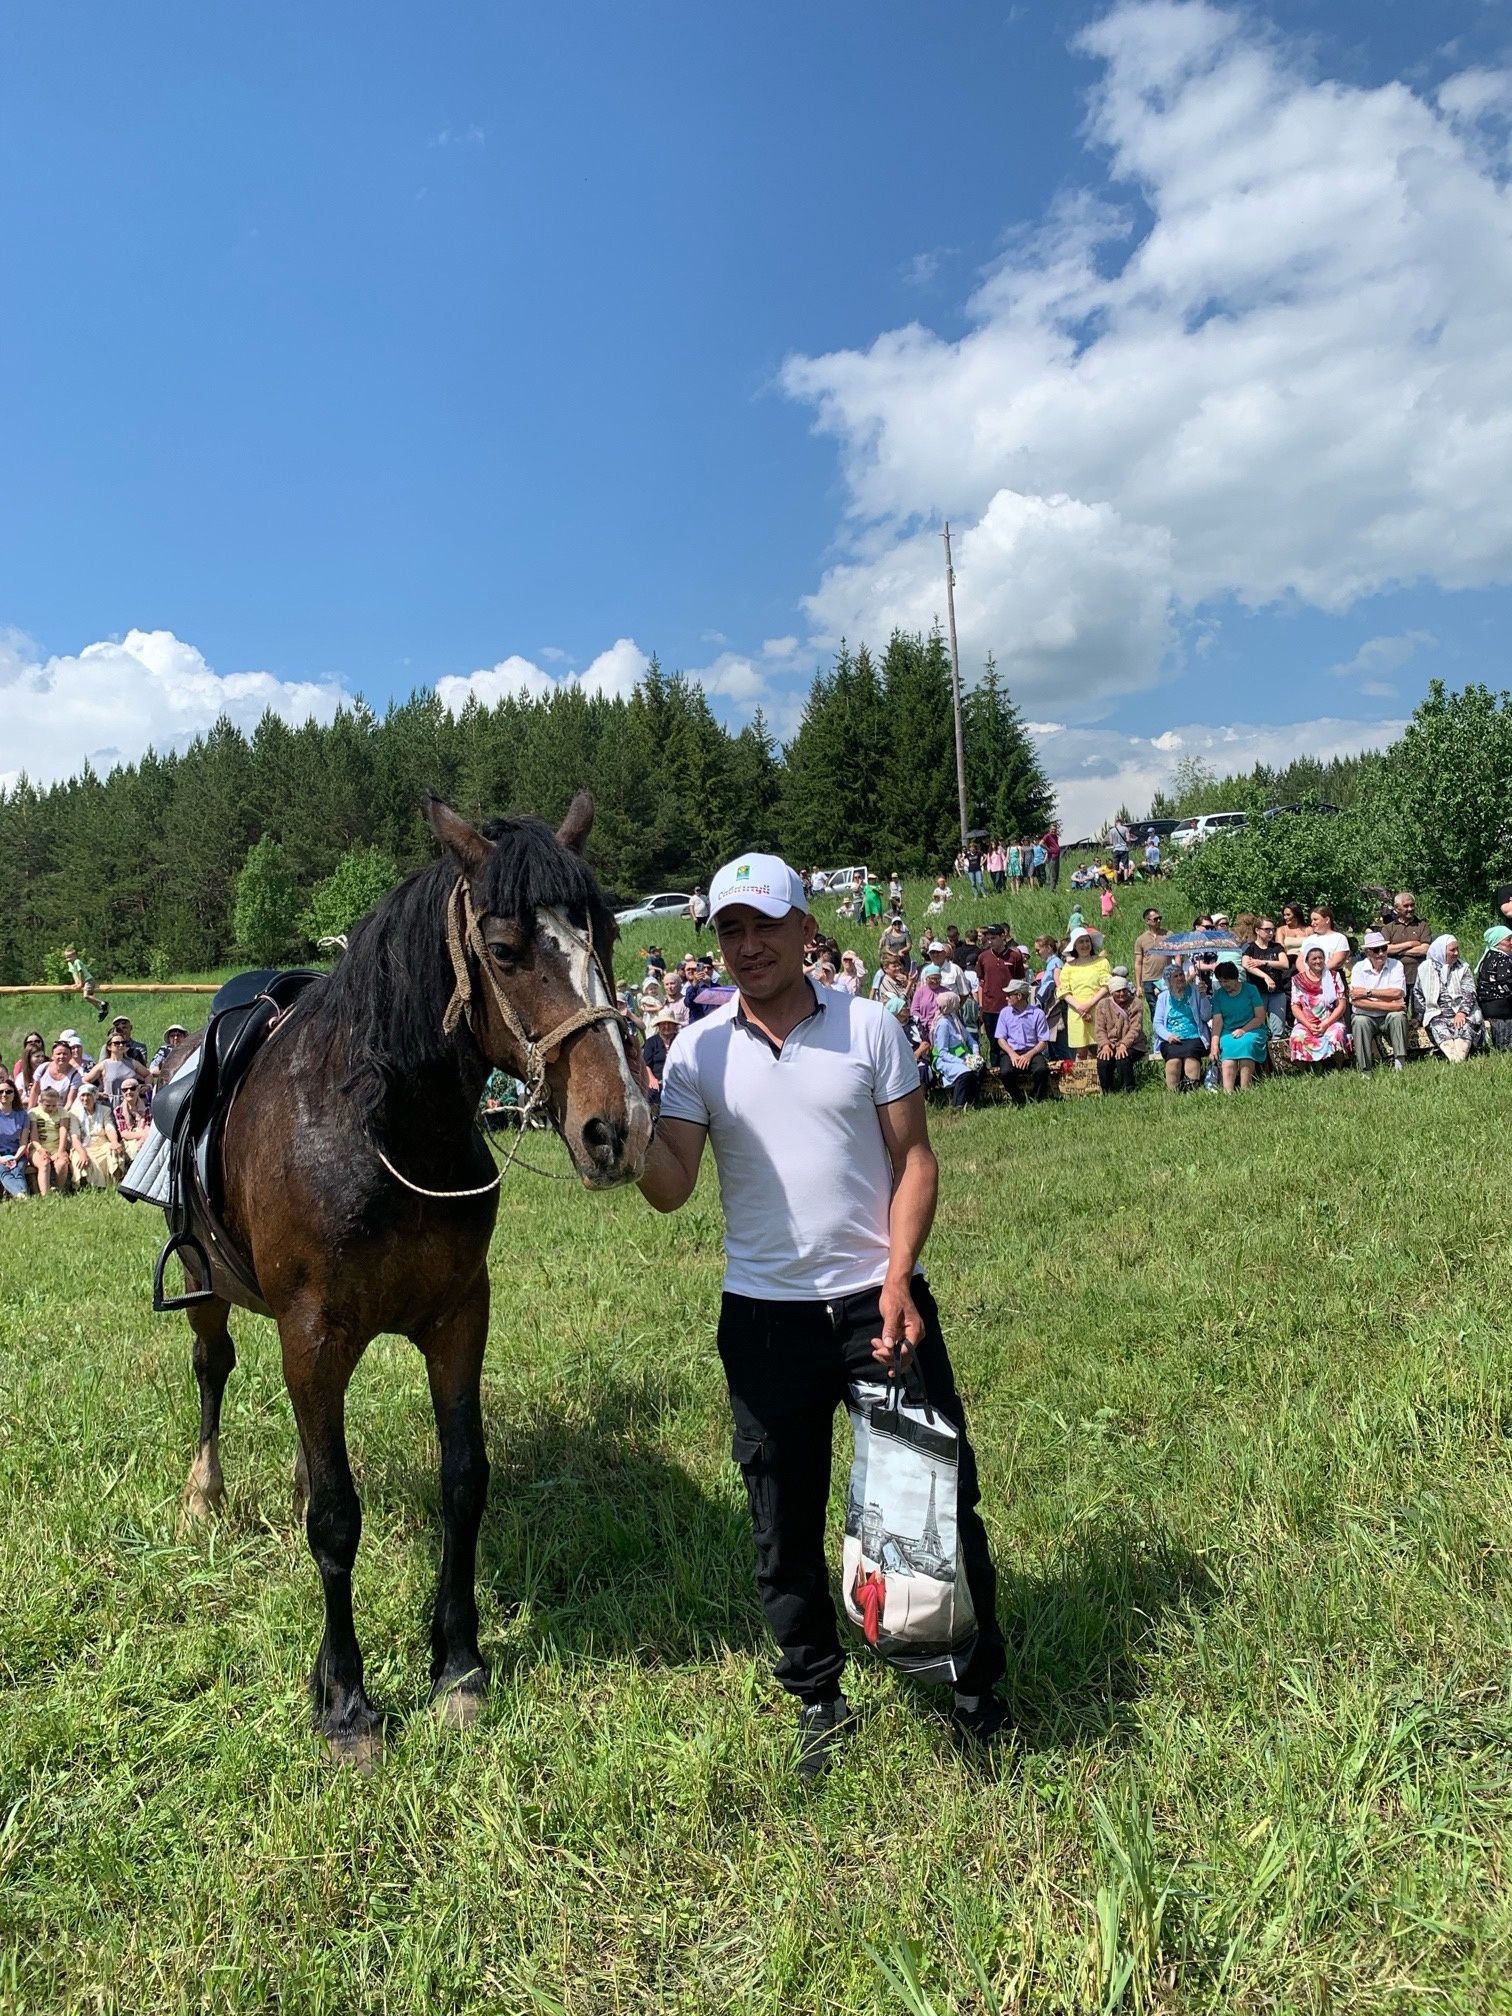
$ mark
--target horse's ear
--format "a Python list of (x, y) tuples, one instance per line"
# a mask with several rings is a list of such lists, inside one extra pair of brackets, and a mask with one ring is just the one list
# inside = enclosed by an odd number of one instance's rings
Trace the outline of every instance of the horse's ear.
[(474, 827), (436, 796), (427, 793), (423, 805), (426, 817), (436, 837), (469, 874), (475, 873), (492, 850), (491, 845)]
[(557, 835), (561, 844), (571, 852), (581, 854), (592, 827), (594, 816), (594, 800), (587, 790), (579, 790), (574, 797)]

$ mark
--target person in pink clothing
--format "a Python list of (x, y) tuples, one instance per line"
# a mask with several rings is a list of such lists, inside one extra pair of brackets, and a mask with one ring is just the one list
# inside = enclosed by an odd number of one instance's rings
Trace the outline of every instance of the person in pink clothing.
[(1111, 918), (1116, 908), (1116, 901), (1111, 887), (1104, 885), (1100, 896), (1101, 913), (1105, 921)]

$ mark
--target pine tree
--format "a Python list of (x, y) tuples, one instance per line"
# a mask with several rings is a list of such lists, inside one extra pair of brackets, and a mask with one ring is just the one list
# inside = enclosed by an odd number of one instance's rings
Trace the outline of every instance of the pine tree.
[(959, 846), (959, 818), (955, 771), (953, 716), (949, 659), (937, 625), (928, 638), (894, 631), (882, 665), (882, 690), (886, 724), (885, 745), (878, 763), (879, 801), (874, 843), (889, 872), (896, 868), (906, 873), (937, 872), (953, 860)]
[(995, 660), (989, 653), (980, 682), (963, 698), (963, 724), (969, 804), (973, 825), (986, 830), (993, 838), (1009, 840), (1038, 837), (1054, 815), (1054, 794), (1032, 741), (1023, 727), (1017, 707), (999, 677)]

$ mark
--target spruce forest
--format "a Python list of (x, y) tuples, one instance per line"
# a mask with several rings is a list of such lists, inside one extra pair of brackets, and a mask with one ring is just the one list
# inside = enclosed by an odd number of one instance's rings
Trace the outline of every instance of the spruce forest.
[[(740, 849), (777, 847), (801, 864), (867, 860), (878, 873), (934, 871), (954, 858), (958, 829), (948, 653), (938, 634), (894, 634), (881, 657), (842, 646), (830, 670), (816, 674), (793, 740), (779, 749), (760, 714), (735, 733), (717, 720), (700, 686), (654, 663), (630, 698), (589, 696), (570, 682), (545, 700), (512, 697), (452, 714), (427, 690), (377, 716), (360, 704), (325, 723), (292, 726), (269, 712), (249, 736), (225, 718), (185, 748), (40, 788), (24, 777), (0, 797), (0, 980), (58, 978), (60, 949), (72, 941), (103, 973), (157, 978), (206, 970), (240, 957), (269, 961), (304, 956), (322, 931), (340, 929), (394, 878), (431, 858), (434, 843), (418, 808), (431, 789), (478, 822), (514, 810), (559, 820), (576, 788), (590, 787), (598, 807), (590, 854), (608, 890), (627, 901), (655, 889), (686, 889)], [(1009, 838), (1044, 828), (1054, 795), (991, 659), (963, 700), (971, 822)]]

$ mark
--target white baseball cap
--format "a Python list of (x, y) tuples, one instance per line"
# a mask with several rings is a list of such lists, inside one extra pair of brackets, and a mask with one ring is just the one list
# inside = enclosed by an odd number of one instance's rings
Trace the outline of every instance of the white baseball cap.
[(799, 876), (778, 856), (762, 853), (749, 853), (736, 858), (720, 868), (711, 878), (709, 897), (711, 922), (726, 906), (747, 905), (763, 915), (777, 919), (795, 909), (806, 914), (809, 903)]

